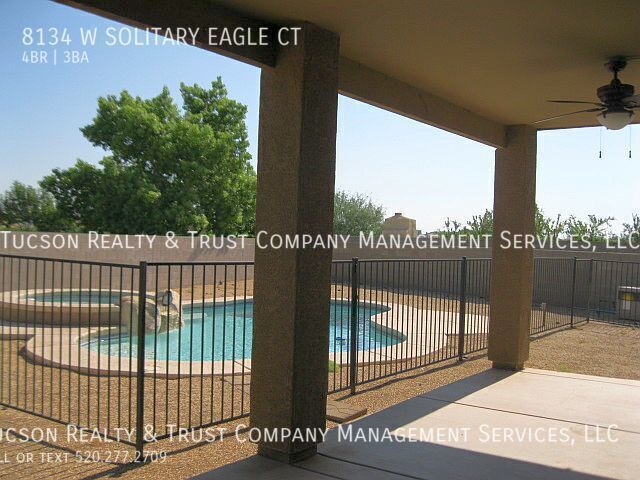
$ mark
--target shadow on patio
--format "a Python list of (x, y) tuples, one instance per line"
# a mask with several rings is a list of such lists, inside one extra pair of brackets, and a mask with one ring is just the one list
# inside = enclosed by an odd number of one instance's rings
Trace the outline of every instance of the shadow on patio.
[[(528, 369), (515, 373), (493, 369), (423, 394), (343, 427), (341, 432), (335, 429), (327, 434), (327, 441), (319, 447), (319, 455), (293, 465), (286, 465), (256, 456), (201, 475), (199, 479), (314, 479), (331, 478), (402, 479), (473, 479), (482, 478), (567, 479), (632, 478), (640, 469), (640, 461), (635, 453), (640, 446), (640, 414), (635, 407), (640, 403), (640, 382), (636, 381)], [(392, 431), (394, 435), (379, 442), (366, 440), (375, 435), (384, 436), (384, 431)]]

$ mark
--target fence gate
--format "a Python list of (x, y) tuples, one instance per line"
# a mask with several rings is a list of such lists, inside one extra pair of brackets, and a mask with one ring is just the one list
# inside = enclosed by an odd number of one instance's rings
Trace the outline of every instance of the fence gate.
[(122, 338), (135, 328), (139, 319), (120, 309), (119, 304), (128, 298), (136, 300), (140, 279), (140, 267), (131, 265), (8, 255), (0, 255), (0, 318), (3, 322), (3, 337), (0, 343), (0, 404), (58, 422), (92, 429), (109, 438), (133, 445), (139, 409), (137, 404), (138, 384), (134, 351), (124, 358), (110, 355), (118, 334)]

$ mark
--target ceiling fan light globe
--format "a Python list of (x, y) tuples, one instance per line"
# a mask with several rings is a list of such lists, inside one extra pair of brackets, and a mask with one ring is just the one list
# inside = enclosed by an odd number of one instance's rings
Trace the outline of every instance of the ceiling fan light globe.
[(623, 110), (606, 110), (598, 114), (596, 118), (600, 124), (610, 130), (618, 130), (623, 128), (629, 124), (633, 120), (635, 113), (631, 111), (622, 109)]

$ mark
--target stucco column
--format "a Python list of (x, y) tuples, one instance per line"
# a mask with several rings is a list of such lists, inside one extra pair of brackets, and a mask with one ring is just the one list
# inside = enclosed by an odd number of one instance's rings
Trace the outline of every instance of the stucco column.
[[(298, 45), (281, 48), (276, 67), (263, 69), (261, 79), (256, 232), (265, 231), (270, 235), (289, 235), (308, 234), (325, 236), (332, 233), (335, 166), (339, 37), (312, 24), (304, 24), (298, 36)], [(251, 425), (263, 429), (319, 429), (325, 427), (329, 341), (331, 249), (262, 249), (258, 244), (255, 256), (254, 314), (251, 386)], [(281, 461), (292, 462), (314, 454), (317, 446), (314, 442), (284, 440), (259, 443), (259, 453)], [(267, 236), (262, 236), (259, 243), (267, 243)]]
[(529, 126), (518, 125), (507, 127), (507, 147), (496, 149), (495, 164), (491, 290), (491, 304), (489, 330), (489, 346), (488, 355), (494, 367), (517, 370), (522, 368), (529, 355), (529, 331), (533, 283), (533, 250), (528, 248), (504, 248), (509, 245), (500, 236), (513, 240), (516, 234), (534, 234), (536, 157), (536, 130)]

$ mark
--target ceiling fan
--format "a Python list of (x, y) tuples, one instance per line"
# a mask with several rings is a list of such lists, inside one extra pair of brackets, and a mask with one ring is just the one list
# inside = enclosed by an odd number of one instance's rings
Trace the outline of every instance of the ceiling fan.
[(631, 123), (635, 115), (634, 109), (640, 108), (640, 95), (634, 95), (634, 86), (630, 84), (625, 84), (620, 81), (617, 74), (627, 66), (627, 58), (623, 57), (616, 57), (611, 59), (604, 65), (608, 70), (613, 73), (613, 78), (609, 84), (601, 86), (597, 90), (597, 95), (600, 101), (599, 102), (564, 100), (548, 100), (548, 102), (556, 103), (596, 105), (595, 107), (546, 118), (532, 123), (536, 124), (579, 113), (594, 112), (600, 112), (596, 117), (600, 124), (611, 130), (618, 130)]

